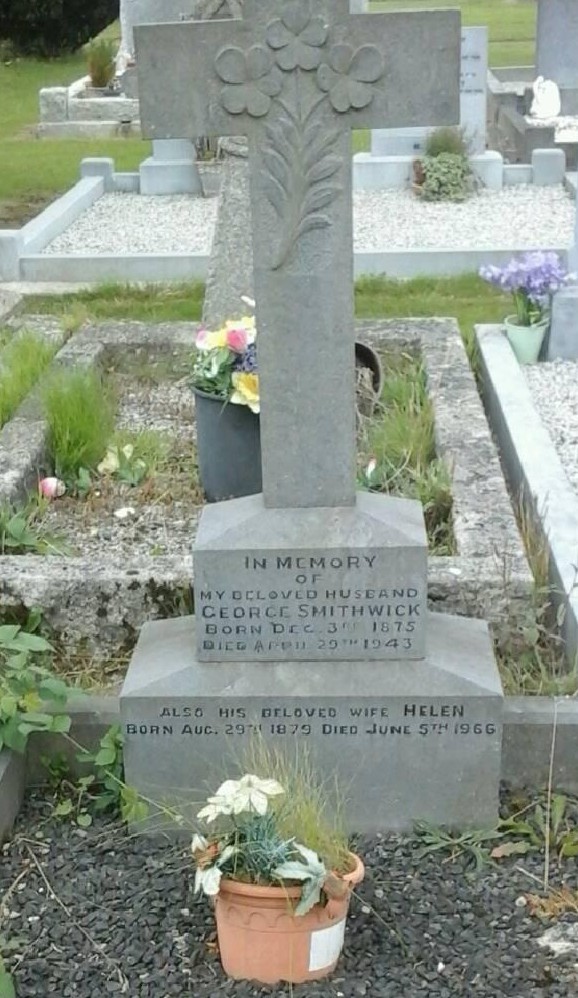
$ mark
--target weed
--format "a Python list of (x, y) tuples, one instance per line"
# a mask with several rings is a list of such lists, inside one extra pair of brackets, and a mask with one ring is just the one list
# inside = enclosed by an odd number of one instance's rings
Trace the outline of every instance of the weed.
[(502, 837), (498, 829), (475, 830), (459, 833), (436, 827), (426, 822), (416, 822), (414, 829), (415, 836), (420, 846), (420, 856), (424, 857), (433, 853), (447, 853), (448, 860), (454, 860), (460, 857), (464, 857), (466, 869), (478, 874), (491, 860), (490, 843)]
[(545, 896), (531, 894), (527, 896), (529, 910), (532, 915), (545, 919), (557, 919), (568, 913), (578, 915), (578, 891), (564, 886), (560, 888), (551, 888)]
[[(17, 752), (24, 752), (30, 734), (35, 731), (66, 732), (70, 729), (70, 718), (64, 711), (68, 700), (69, 690), (65, 683), (55, 677), (45, 662), (45, 656), (51, 651), (51, 647), (45, 639), (35, 633), (40, 619), (39, 614), (33, 614), (26, 628), (13, 624), (0, 625), (0, 749), (5, 746)], [(48, 713), (45, 708), (50, 703), (61, 708), (61, 713)]]
[(109, 386), (105, 385), (100, 375), (92, 371), (63, 370), (52, 378), (44, 393), (44, 405), (48, 428), (48, 449), (55, 473), (67, 483), (76, 480), (81, 469), (92, 470), (103, 457), (114, 428), (115, 410), (115, 400)]
[[(547, 543), (525, 504), (521, 500), (517, 507), (517, 518), (534, 581), (531, 599), (521, 602), (508, 599), (508, 612), (505, 619), (493, 625), (494, 644), (506, 694), (566, 695), (576, 692), (578, 676), (576, 665), (569, 668), (565, 652), (565, 644), (561, 631), (566, 604), (555, 599), (555, 594), (549, 582), (549, 560)], [(507, 577), (504, 582), (505, 593), (510, 589)]]
[(23, 333), (12, 338), (2, 353), (0, 368), (0, 428), (8, 421), (33, 387), (41, 374), (51, 361), (57, 347), (33, 333)]
[(559, 859), (578, 857), (578, 832), (576, 804), (563, 794), (549, 794), (547, 799), (534, 802), (523, 812), (502, 820), (499, 826), (501, 832), (511, 840), (511, 844), (520, 848), (509, 850), (507, 854), (542, 851), (548, 856), (551, 852), (555, 852)]
[(10, 504), (0, 504), (0, 555), (18, 555), (33, 553), (44, 555), (52, 553), (65, 553), (65, 547), (59, 540), (48, 535), (44, 529), (40, 520), (43, 509), (43, 502), (32, 498), (24, 507), (17, 507)]
[(435, 448), (433, 407), (427, 392), (425, 371), (420, 360), (408, 354), (388, 354), (386, 368), (387, 372), (381, 399), (373, 418), (362, 425), (359, 445), (361, 470), (360, 485), (371, 490), (417, 499), (423, 504), (430, 549), (437, 554), (451, 554), (453, 550), (451, 519), (452, 504), (451, 476), (445, 464), (436, 457)]

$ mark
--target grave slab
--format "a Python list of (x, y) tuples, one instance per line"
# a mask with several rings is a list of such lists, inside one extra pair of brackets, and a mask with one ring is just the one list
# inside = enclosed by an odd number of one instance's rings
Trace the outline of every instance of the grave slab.
[(278, 661), (338, 659), (355, 660), (417, 659), (425, 655), (425, 626), (427, 591), (427, 542), (422, 508), (419, 502), (359, 492), (355, 508), (266, 509), (261, 495), (206, 506), (200, 521), (194, 552), (198, 658), (204, 661)]
[(347, 820), (352, 831), (407, 830), (418, 819), (456, 827), (488, 827), (496, 821), (501, 748), (503, 697), (487, 627), (483, 622), (432, 614), (428, 620), (428, 658), (418, 662), (303, 662), (223, 664), (218, 667), (197, 660), (193, 617), (151, 623), (144, 626), (121, 693), (121, 711), (127, 781), (153, 801), (175, 806), (192, 816), (215, 783), (243, 768), (243, 752), (257, 735), (288, 753), (305, 744), (317, 771), (336, 774), (347, 800)]

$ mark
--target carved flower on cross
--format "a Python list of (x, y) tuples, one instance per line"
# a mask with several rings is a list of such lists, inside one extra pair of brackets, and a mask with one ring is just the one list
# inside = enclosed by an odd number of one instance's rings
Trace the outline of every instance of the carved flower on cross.
[(246, 112), (253, 117), (262, 117), (268, 113), (271, 103), (271, 98), (278, 95), (282, 88), (283, 78), (268, 49), (259, 45), (254, 45), (246, 52), (235, 46), (226, 47), (218, 53), (215, 62), (215, 69), (220, 79), (226, 84), (221, 91), (221, 103), (230, 114), (240, 114)]
[(346, 112), (351, 108), (360, 109), (370, 104), (374, 95), (372, 84), (381, 78), (384, 72), (383, 56), (379, 49), (372, 45), (365, 45), (355, 49), (350, 44), (334, 44), (328, 52), (328, 63), (321, 64), (317, 71), (317, 79), (320, 89), (327, 93), (334, 110), (341, 113)]
[(329, 28), (321, 16), (312, 16), (310, 0), (293, 0), (284, 6), (281, 17), (271, 21), (267, 28), (267, 42), (276, 52), (276, 62), (283, 70), (292, 71), (298, 67), (304, 70), (312, 70), (317, 68), (321, 61), (321, 54), (319, 50), (326, 42)]

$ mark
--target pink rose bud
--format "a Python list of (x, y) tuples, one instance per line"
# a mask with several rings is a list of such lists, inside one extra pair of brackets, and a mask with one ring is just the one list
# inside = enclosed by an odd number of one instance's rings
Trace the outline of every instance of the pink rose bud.
[(248, 338), (246, 329), (239, 327), (227, 331), (227, 344), (228, 348), (237, 353), (242, 353), (246, 350), (248, 343)]
[(202, 328), (198, 330), (196, 338), (196, 346), (201, 349), (205, 344), (207, 337), (208, 329)]
[(66, 490), (65, 482), (55, 477), (46, 477), (39, 481), (39, 491), (42, 496), (49, 499), (59, 498), (65, 494)]

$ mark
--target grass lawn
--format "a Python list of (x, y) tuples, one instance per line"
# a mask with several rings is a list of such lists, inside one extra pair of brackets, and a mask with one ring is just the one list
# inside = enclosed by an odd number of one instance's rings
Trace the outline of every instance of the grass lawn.
[[(81, 53), (53, 61), (16, 59), (0, 65), (0, 227), (16, 227), (38, 212), (40, 206), (71, 186), (77, 178), (81, 159), (88, 156), (112, 156), (120, 170), (134, 170), (149, 153), (150, 144), (133, 139), (36, 141), (34, 133), (38, 120), (38, 93), (41, 87), (66, 85), (85, 74), (85, 56)], [(536, 0), (434, 0), (372, 0), (372, 9), (382, 10), (406, 8), (461, 7), (465, 24), (487, 24), (490, 29), (490, 62), (495, 66), (533, 63)], [(368, 148), (369, 138), (367, 132), (356, 132), (353, 139), (354, 152)], [(110, 38), (118, 37), (118, 25), (114, 24), (103, 33)]]
[[(476, 323), (500, 321), (511, 306), (509, 296), (502, 295), (475, 275), (465, 275), (453, 278), (418, 278), (405, 282), (379, 277), (362, 279), (356, 283), (356, 313), (358, 318), (452, 316), (457, 318), (466, 344), (471, 345), (473, 328)], [(201, 316), (204, 290), (203, 285), (186, 283), (138, 288), (120, 285), (106, 285), (96, 289), (63, 296), (29, 297), (24, 307), (29, 311), (59, 314), (67, 325), (74, 325), (86, 319), (129, 318), (142, 321), (199, 321)]]

